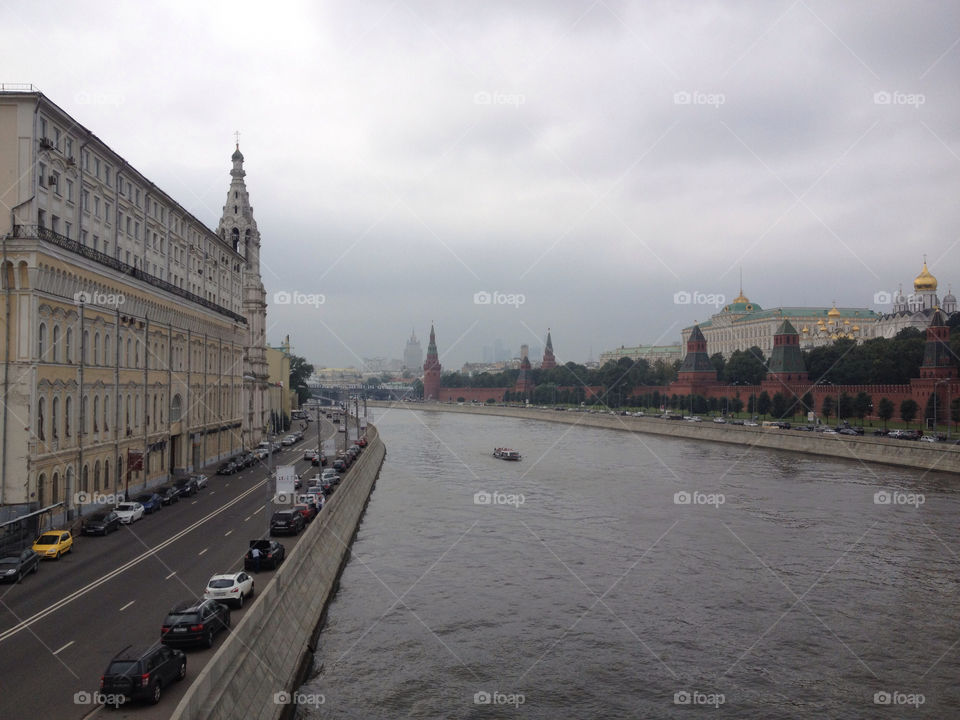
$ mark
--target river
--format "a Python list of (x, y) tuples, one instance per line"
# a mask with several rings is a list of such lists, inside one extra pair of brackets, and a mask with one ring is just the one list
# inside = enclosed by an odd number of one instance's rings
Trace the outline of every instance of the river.
[[(765, 450), (509, 418), (381, 409), (376, 421), (389, 452), (320, 637), (314, 676), (300, 689), (323, 701), (297, 711), (301, 718), (670, 718), (674, 717), (791, 718), (960, 717), (960, 586), (958, 580), (960, 497), (954, 476)], [(492, 458), (492, 448), (507, 444), (524, 454), (517, 464)]]

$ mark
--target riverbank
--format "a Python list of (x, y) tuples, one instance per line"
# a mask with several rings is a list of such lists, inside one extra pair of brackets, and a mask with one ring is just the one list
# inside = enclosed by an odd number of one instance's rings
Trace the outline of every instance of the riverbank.
[(704, 422), (671, 421), (652, 417), (639, 417), (548, 409), (430, 403), (395, 403), (370, 401), (370, 406), (403, 410), (419, 410), (433, 412), (452, 412), (510, 417), (631, 432), (724, 443), (811, 454), (863, 462), (876, 463), (943, 472), (960, 472), (960, 446), (944, 444), (899, 440), (885, 437), (832, 435), (797, 431)]
[(311, 664), (323, 618), (349, 554), (349, 550), (384, 460), (386, 450), (375, 427), (371, 424), (367, 430), (368, 445), (315, 521), (311, 523), (266, 587), (260, 588), (250, 609), (228, 635), (217, 652), (196, 678), (171, 716), (175, 720), (230, 720), (240, 717), (259, 720), (275, 720), (293, 716), (295, 709), (291, 693), (302, 681)]

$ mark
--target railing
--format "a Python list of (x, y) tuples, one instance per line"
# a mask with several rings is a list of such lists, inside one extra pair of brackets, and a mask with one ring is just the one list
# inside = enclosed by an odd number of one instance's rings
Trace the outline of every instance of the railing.
[(40, 92), (39, 88), (31, 83), (0, 83), (0, 92)]
[(242, 323), (246, 324), (246, 318), (211, 301), (201, 297), (99, 251), (68, 238), (48, 228), (36, 225), (14, 225), (12, 237), (27, 239), (40, 239), (82, 256), (161, 289), (207, 308)]

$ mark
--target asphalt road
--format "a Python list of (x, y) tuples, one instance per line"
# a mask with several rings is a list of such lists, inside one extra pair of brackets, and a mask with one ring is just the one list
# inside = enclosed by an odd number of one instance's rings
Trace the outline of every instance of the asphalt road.
[[(134, 702), (108, 712), (92, 699), (108, 661), (127, 645), (143, 648), (159, 641), (160, 626), (168, 610), (178, 602), (199, 597), (212, 574), (240, 570), (249, 540), (267, 535), (269, 514), (267, 507), (267, 461), (228, 477), (207, 473), (211, 478), (205, 489), (108, 536), (76, 538), (73, 551), (58, 561), (43, 561), (37, 574), (26, 577), (20, 585), (0, 586), (0, 717), (6, 720), (105, 717), (167, 718), (225, 636), (220, 633), (212, 649), (187, 649), (187, 679), (167, 688), (157, 707)], [(310, 470), (310, 462), (303, 460), (304, 449), (316, 447), (316, 425), (310, 424), (304, 440), (273, 455), (273, 465), (296, 464), (298, 473)], [(324, 420), (322, 429), (326, 453), (332, 457), (334, 427)], [(274, 573), (263, 570), (254, 577), (257, 591), (265, 587)], [(299, 537), (280, 538), (289, 553)], [(247, 610), (232, 610), (231, 621), (234, 626)]]

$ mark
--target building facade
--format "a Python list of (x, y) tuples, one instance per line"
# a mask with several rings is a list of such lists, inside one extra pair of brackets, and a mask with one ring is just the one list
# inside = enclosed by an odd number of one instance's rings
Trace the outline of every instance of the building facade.
[(655, 346), (651, 345), (630, 347), (622, 346), (616, 349), (602, 352), (599, 361), (600, 367), (610, 361), (617, 362), (622, 358), (627, 358), (635, 362), (641, 359), (645, 360), (652, 366), (660, 359), (670, 366), (676, 361), (681, 361), (685, 355), (681, 347), (678, 343), (677, 345)]
[(930, 273), (925, 260), (921, 271), (914, 281), (914, 292), (908, 295), (904, 294), (901, 285), (896, 293), (880, 299), (891, 299), (890, 311), (879, 315), (876, 332), (877, 337), (893, 338), (902, 330), (908, 328), (923, 329), (929, 325), (935, 312), (939, 307), (948, 317), (957, 311), (957, 300), (950, 289), (941, 301), (937, 294), (938, 280)]
[(424, 360), (423, 351), (420, 342), (416, 336), (413, 330), (406, 344), (403, 357), (403, 366), (408, 369), (413, 370), (419, 370)]
[(206, 226), (68, 114), (35, 89), (0, 93), (0, 203), (11, 210), (0, 214), (0, 312), (6, 320), (0, 339), (5, 403), (0, 411), (0, 510), (6, 519), (40, 512), (49, 524), (65, 521), (95, 504), (97, 496), (131, 492), (235, 453), (258, 438), (243, 427), (255, 415), (244, 408), (263, 408), (263, 396), (245, 392), (245, 377), (259, 371), (253, 326), (262, 319), (264, 306), (252, 318), (245, 289), (259, 282), (258, 239), (240, 248)]

